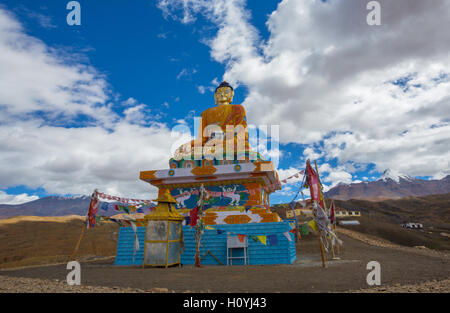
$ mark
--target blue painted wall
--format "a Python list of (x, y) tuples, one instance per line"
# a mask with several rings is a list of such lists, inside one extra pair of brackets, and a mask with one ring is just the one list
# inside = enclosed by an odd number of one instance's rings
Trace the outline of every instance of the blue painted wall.
[[(248, 249), (250, 265), (276, 264), (290, 264), (294, 262), (296, 258), (294, 235), (289, 233), (292, 241), (288, 241), (283, 233), (290, 230), (288, 222), (275, 222), (273, 223), (260, 223), (225, 225), (217, 225), (211, 226), (217, 229), (224, 230), (224, 233), (218, 234), (216, 230), (205, 230), (200, 247), (200, 252), (202, 257), (209, 249), (223, 264), (227, 264), (226, 255), (226, 244), (227, 232), (249, 235), (269, 235), (273, 234), (277, 235), (278, 241), (277, 245), (271, 246), (268, 241), (266, 246), (249, 238), (249, 247)], [(135, 258), (133, 263), (133, 253), (134, 235), (131, 227), (121, 227), (120, 230), (115, 265), (142, 265), (143, 259), (144, 238), (145, 234), (145, 227), (138, 227), (138, 236), (141, 249), (135, 253)], [(194, 233), (195, 229), (188, 226), (183, 226), (185, 249), (181, 257), (181, 263), (185, 265), (194, 265), (195, 247)], [(202, 259), (201, 264), (206, 265), (221, 265), (209, 254)], [(242, 249), (233, 250), (233, 256), (238, 256), (242, 255)], [(234, 259), (233, 265), (245, 264), (243, 260)]]
[[(283, 233), (290, 230), (289, 224), (285, 222), (276, 222), (272, 223), (229, 224), (223, 225), (213, 225), (212, 227), (226, 231), (218, 235), (216, 230), (206, 230), (202, 237), (200, 252), (202, 257), (209, 249), (223, 264), (227, 264), (226, 255), (226, 244), (227, 232), (249, 235), (269, 235), (273, 234), (277, 235), (278, 241), (277, 245), (271, 246), (267, 239), (267, 245), (263, 245), (260, 241), (256, 242), (249, 238), (249, 245), (248, 249), (250, 265), (277, 264), (290, 264), (294, 262), (296, 258), (294, 235), (289, 233), (292, 241), (288, 241)], [(183, 230), (185, 246), (185, 250), (182, 255), (181, 260), (182, 264), (194, 264), (195, 247), (194, 232), (195, 229), (188, 226), (183, 226)], [(202, 260), (201, 264), (208, 265), (221, 265), (209, 254)], [(238, 256), (242, 255), (242, 249), (233, 250), (233, 256)], [(244, 260), (233, 260), (233, 265), (244, 264)]]
[(116, 256), (115, 265), (142, 265), (143, 263), (144, 246), (145, 232), (145, 227), (137, 227), (137, 234), (139, 241), (140, 248), (137, 252), (136, 250), (133, 261), (134, 234), (132, 227), (119, 227), (119, 235)]

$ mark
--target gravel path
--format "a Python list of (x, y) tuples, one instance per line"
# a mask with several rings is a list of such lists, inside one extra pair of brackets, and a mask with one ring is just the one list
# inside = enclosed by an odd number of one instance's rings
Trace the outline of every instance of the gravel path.
[(406, 285), (396, 284), (392, 286), (388, 286), (384, 287), (382, 286), (371, 288), (348, 291), (354, 293), (450, 293), (450, 279), (446, 279), (440, 281), (434, 280), (417, 284), (412, 284)]
[(166, 293), (170, 291), (166, 288), (152, 288), (147, 290), (135, 288), (105, 287), (99, 286), (69, 286), (65, 281), (42, 279), (37, 279), (18, 277), (0, 276), (0, 293)]
[[(340, 236), (344, 241), (339, 261), (327, 261), (327, 269), (321, 268), (320, 255), (317, 237), (311, 236), (303, 238), (297, 247), (297, 260), (291, 265), (255, 266), (207, 266), (203, 268), (196, 268), (191, 266), (173, 267), (168, 269), (160, 268), (122, 267), (114, 266), (112, 261), (81, 262), (81, 278), (82, 286), (67, 286), (65, 282), (67, 271), (65, 265), (44, 266), (0, 271), (0, 291), (7, 292), (170, 292), (254, 292), (258, 293), (275, 292), (449, 292), (450, 260), (446, 253), (435, 253), (428, 249), (409, 248), (393, 246), (389, 243), (366, 237), (361, 234), (345, 230), (340, 232)], [(381, 263), (381, 286), (374, 288), (368, 288), (366, 277), (368, 273), (366, 266), (372, 259)]]

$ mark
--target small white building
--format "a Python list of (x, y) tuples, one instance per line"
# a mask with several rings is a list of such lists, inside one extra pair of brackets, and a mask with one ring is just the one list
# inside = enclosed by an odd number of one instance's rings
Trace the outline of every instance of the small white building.
[(405, 223), (401, 225), (403, 228), (414, 229), (423, 229), (423, 224), (419, 223), (410, 222), (406, 223)]
[(361, 216), (361, 212), (357, 210), (336, 210), (335, 215), (337, 217), (359, 217)]

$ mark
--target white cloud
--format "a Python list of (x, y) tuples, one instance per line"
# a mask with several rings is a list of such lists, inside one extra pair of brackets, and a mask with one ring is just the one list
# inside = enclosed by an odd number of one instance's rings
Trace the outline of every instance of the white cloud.
[(198, 88), (198, 90), (200, 94), (204, 94), (205, 92), (205, 87), (201, 85), (199, 85)]
[(187, 76), (188, 74), (188, 72), (186, 68), (185, 68), (181, 70), (179, 74), (178, 74), (176, 78), (177, 80), (184, 76)]
[(0, 93), (0, 121), (19, 117), (24, 118), (29, 118), (31, 114), (38, 112), (46, 122), (61, 118), (70, 119), (79, 114), (88, 115), (105, 124), (110, 124), (116, 117), (105, 105), (109, 92), (107, 83), (99, 73), (92, 67), (72, 61), (62, 52), (47, 46), (41, 41), (26, 34), (20, 23), (8, 12), (0, 8), (0, 80), (1, 84)]
[(218, 27), (215, 37), (202, 40), (211, 47), (211, 56), (227, 67), (223, 78), (235, 85), (244, 84), (249, 89), (244, 104), (250, 121), (260, 124), (281, 124), (280, 141), (313, 144), (323, 140), (324, 145), (322, 153), (328, 158), (336, 157), (341, 165), (351, 161), (363, 163), (375, 163), (378, 170), (394, 168), (410, 175), (441, 175), (449, 172), (450, 104), (450, 34), (447, 30), (450, 20), (450, 1), (436, 0), (432, 5), (420, 0), (381, 1), (383, 25), (375, 27), (366, 24), (366, 2), (358, 0), (334, 1), (304, 1), (282, 0), (266, 22), (270, 35), (264, 42), (250, 22), (250, 13), (245, 7), (245, 1), (164, 0), (159, 2), (166, 15), (180, 19), (184, 23), (194, 22), (197, 14), (202, 14)]
[(112, 132), (99, 127), (69, 128), (42, 126), (34, 122), (18, 122), (13, 126), (0, 126), (0, 188), (5, 188), (9, 186), (25, 185), (31, 188), (43, 187), (48, 193), (71, 194), (89, 194), (96, 188), (102, 191), (123, 196), (139, 196), (147, 199), (155, 196), (155, 188), (139, 180), (139, 171), (167, 168), (171, 144), (176, 139), (171, 137), (170, 130), (163, 125), (154, 125), (150, 127), (143, 127), (122, 121), (116, 124)]
[(315, 150), (314, 148), (310, 147), (306, 147), (303, 151), (303, 155), (305, 160), (308, 159), (312, 160), (310, 161), (316, 160), (323, 156), (323, 154), (321, 151), (320, 153), (316, 151)]
[[(156, 197), (156, 188), (139, 180), (139, 171), (167, 168), (172, 144), (176, 139), (166, 125), (157, 122), (157, 117), (148, 117), (145, 105), (131, 97), (118, 103), (118, 107), (126, 107), (121, 117), (114, 112), (107, 80), (93, 68), (85, 65), (76, 59), (70, 60), (63, 56), (64, 52), (47, 46), (41, 41), (26, 34), (19, 22), (7, 11), (0, 8), (0, 189), (12, 186), (24, 185), (30, 188), (44, 188), (48, 193), (67, 194), (89, 194), (95, 189), (112, 194), (149, 199)], [(31, 200), (36, 198), (25, 194), (14, 196), (2, 192), (0, 196), (1, 202), (17, 203)], [(85, 117), (86, 123), (78, 127), (61, 127), (74, 121), (81, 116)]]
[(34, 195), (31, 196), (25, 193), (14, 195), (8, 194), (4, 191), (0, 191), (0, 204), (12, 204), (10, 205), (16, 204), (20, 204), (39, 199), (39, 197)]
[(24, 9), (27, 14), (27, 16), (37, 21), (41, 27), (48, 29), (56, 28), (58, 27), (54, 24), (53, 23), (51, 17), (40, 13), (29, 11), (31, 10)]
[(133, 106), (137, 104), (138, 102), (137, 100), (132, 97), (129, 98), (122, 102), (123, 105), (129, 106)]
[(196, 69), (191, 69), (183, 68), (177, 76), (176, 79), (178, 80), (183, 77), (186, 77), (186, 79), (191, 79), (192, 75), (198, 72), (197, 71)]
[(352, 183), (352, 175), (341, 168), (337, 168), (333, 169), (327, 176), (321, 177), (321, 180), (325, 183), (330, 183), (329, 187), (331, 188), (335, 186), (340, 183), (344, 183), (348, 184)]

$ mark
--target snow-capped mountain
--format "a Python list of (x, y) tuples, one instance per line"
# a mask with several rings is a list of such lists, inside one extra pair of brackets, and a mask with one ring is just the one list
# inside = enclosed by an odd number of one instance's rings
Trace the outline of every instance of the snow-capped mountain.
[(381, 177), (377, 181), (346, 184), (339, 184), (329, 190), (324, 194), (326, 198), (331, 198), (341, 200), (357, 199), (374, 200), (396, 199), (411, 196), (424, 196), (428, 195), (450, 193), (450, 174), (440, 180), (425, 180), (414, 178), (410, 176), (402, 174), (392, 170), (386, 170)]
[(378, 180), (380, 180), (386, 182), (389, 180), (396, 181), (394, 182), (400, 183), (400, 180), (410, 181), (414, 181), (416, 179), (410, 176), (401, 174), (397, 171), (390, 169), (388, 169), (384, 171), (382, 175)]

